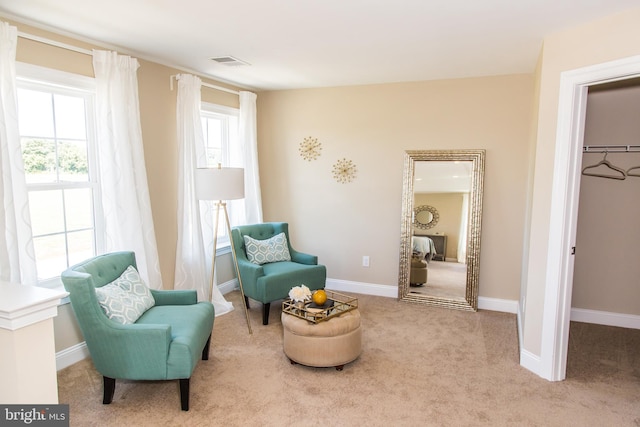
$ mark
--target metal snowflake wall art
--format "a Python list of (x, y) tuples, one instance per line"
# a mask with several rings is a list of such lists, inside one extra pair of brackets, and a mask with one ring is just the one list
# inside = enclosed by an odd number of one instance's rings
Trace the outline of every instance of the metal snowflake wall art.
[(333, 166), (333, 175), (337, 182), (342, 183), (347, 183), (353, 181), (355, 178), (356, 172), (356, 168), (355, 164), (351, 160), (343, 159), (337, 161)]
[(318, 142), (317, 138), (310, 137), (306, 137), (300, 145), (299, 150), (300, 154), (302, 158), (308, 161), (316, 160), (320, 156), (322, 148), (320, 142)]

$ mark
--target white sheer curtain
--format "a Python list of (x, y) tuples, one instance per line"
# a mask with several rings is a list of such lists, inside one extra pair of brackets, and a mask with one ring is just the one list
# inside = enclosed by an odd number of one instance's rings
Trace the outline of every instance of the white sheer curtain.
[[(201, 212), (200, 204), (195, 195), (194, 173), (196, 168), (206, 166), (204, 139), (200, 114), (201, 102), (201, 79), (192, 75), (182, 74), (177, 76), (178, 85), (177, 94), (177, 133), (179, 148), (178, 177), (178, 229), (174, 289), (196, 289), (200, 300), (206, 300), (208, 296), (211, 270), (213, 233), (211, 203), (202, 203), (203, 207)], [(214, 305), (216, 316), (226, 313), (234, 309), (232, 303), (226, 301), (216, 285), (214, 287), (211, 301)], [(203, 235), (202, 216), (206, 221), (205, 230), (206, 239)], [(204, 241), (211, 242), (205, 251)]]
[(239, 133), (239, 139), (243, 154), (243, 166), (245, 169), (245, 187), (244, 212), (245, 216), (243, 220), (242, 224), (248, 224), (261, 223), (263, 220), (259, 175), (258, 160), (256, 118), (256, 94), (248, 91), (241, 91), (240, 96)]
[(0, 241), (0, 280), (31, 285), (37, 284), (37, 274), (33, 244), (27, 192), (18, 127), (15, 62), (17, 41), (17, 28), (0, 21), (0, 177), (0, 189), (3, 201), (3, 208), (0, 212), (0, 220), (3, 231)]
[(458, 248), (457, 261), (460, 263), (466, 263), (467, 245), (467, 240), (469, 217), (469, 193), (464, 193), (463, 195), (461, 219), (458, 244)]
[(106, 252), (125, 250), (135, 251), (138, 270), (150, 288), (161, 289), (162, 283), (147, 181), (140, 121), (137, 77), (136, 73), (139, 66), (137, 59), (120, 55), (115, 52), (94, 50), (93, 55), (93, 63), (96, 81), (96, 93), (97, 137), (102, 199), (104, 213), (105, 247)]

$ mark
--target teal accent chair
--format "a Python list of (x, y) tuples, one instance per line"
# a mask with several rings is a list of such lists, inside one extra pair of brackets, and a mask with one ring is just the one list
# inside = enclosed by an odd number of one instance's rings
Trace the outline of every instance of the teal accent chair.
[(210, 342), (214, 319), (214, 308), (210, 302), (197, 302), (196, 290), (150, 290), (156, 302), (134, 324), (122, 324), (109, 319), (102, 309), (97, 299), (95, 288), (103, 286), (115, 280), (130, 266), (136, 267), (135, 253), (131, 252), (115, 252), (94, 257), (71, 267), (60, 275), (65, 288), (69, 293), (71, 304), (96, 369), (103, 377), (104, 395), (102, 404), (110, 404), (114, 396), (116, 379), (141, 380), (162, 380), (179, 379), (182, 410), (187, 411), (189, 407), (189, 380), (200, 356), (204, 360), (208, 360)]
[[(291, 288), (303, 284), (313, 290), (324, 289), (326, 280), (326, 267), (318, 264), (318, 257), (297, 251), (291, 247), (287, 222), (270, 222), (258, 224), (233, 227), (231, 232), (240, 276), (242, 281), (247, 307), (249, 307), (249, 297), (263, 304), (263, 325), (268, 325), (270, 306), (271, 302), (287, 298)], [(247, 255), (243, 236), (248, 236), (258, 240), (264, 240), (272, 237), (284, 231), (288, 246), (292, 261), (282, 261), (258, 265), (249, 261)]]

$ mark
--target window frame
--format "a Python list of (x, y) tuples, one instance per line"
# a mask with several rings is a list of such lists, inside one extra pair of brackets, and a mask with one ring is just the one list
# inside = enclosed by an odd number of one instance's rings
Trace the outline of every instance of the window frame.
[[(92, 193), (92, 223), (95, 254), (103, 253), (105, 245), (103, 237), (105, 225), (102, 212), (100, 183), (98, 170), (99, 166), (97, 150), (96, 115), (96, 85), (95, 78), (25, 63), (16, 62), (16, 87), (22, 89), (35, 90), (50, 93), (85, 98), (85, 120), (88, 172), (88, 180), (80, 182), (65, 181), (52, 183), (26, 183), (27, 192), (47, 190), (65, 190), (81, 188), (89, 188)], [(43, 279), (38, 279), (37, 286), (48, 288), (62, 288), (62, 283), (59, 276)], [(65, 248), (68, 263), (68, 249)], [(65, 228), (64, 235), (69, 232)]]

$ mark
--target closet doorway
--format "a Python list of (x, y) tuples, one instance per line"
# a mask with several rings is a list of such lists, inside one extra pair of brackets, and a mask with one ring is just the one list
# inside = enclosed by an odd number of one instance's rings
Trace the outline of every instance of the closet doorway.
[(632, 370), (636, 358), (628, 354), (640, 335), (640, 324), (640, 227), (640, 105), (640, 77), (589, 86), (587, 99), (578, 210), (573, 281), (571, 300), (571, 320), (566, 377), (574, 378), (613, 374)]
[(636, 78), (640, 78), (640, 56), (631, 57), (563, 72), (560, 79), (557, 136), (555, 150), (547, 251), (547, 260), (541, 342), (541, 352), (539, 362), (539, 375), (551, 381), (565, 380), (568, 350), (574, 268), (578, 207), (583, 151), (586, 109), (588, 90), (591, 86)]

